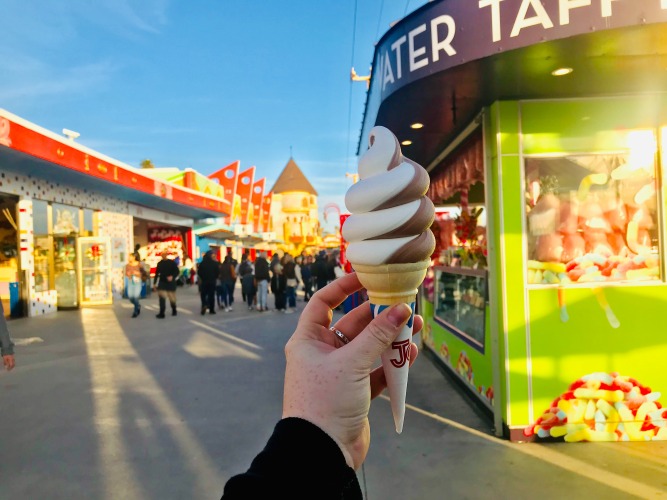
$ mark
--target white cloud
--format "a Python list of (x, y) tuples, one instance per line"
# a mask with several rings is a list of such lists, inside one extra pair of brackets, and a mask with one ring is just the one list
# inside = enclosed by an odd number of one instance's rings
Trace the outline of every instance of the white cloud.
[[(69, 68), (53, 68), (27, 56), (15, 56), (13, 62), (8, 65), (15, 70), (10, 72), (0, 82), (0, 95), (3, 100), (9, 100), (61, 96), (71, 96), (97, 88), (106, 83), (117, 70), (117, 66), (107, 61), (102, 61)], [(21, 67), (20, 60), (26, 61), (26, 65)]]

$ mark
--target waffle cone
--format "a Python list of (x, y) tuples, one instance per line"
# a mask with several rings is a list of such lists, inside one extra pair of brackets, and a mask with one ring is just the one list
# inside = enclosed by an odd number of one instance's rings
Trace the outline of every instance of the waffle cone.
[[(430, 260), (415, 263), (389, 264), (377, 266), (355, 265), (354, 269), (361, 283), (367, 290), (374, 318), (386, 306), (402, 303), (410, 305), (414, 311), (414, 305), (417, 289), (424, 279)], [(405, 359), (408, 355), (413, 329), (413, 318), (411, 317), (391, 346), (381, 355), (383, 368), (387, 382), (393, 417), (397, 433), (402, 433), (405, 411), (405, 405), (409, 368), (409, 360)]]
[(425, 260), (414, 263), (386, 264), (377, 266), (363, 265), (353, 265), (354, 269), (361, 283), (367, 290), (370, 302), (377, 305), (391, 305), (399, 303), (409, 303), (413, 302), (417, 293), (417, 289), (424, 279), (431, 260)]

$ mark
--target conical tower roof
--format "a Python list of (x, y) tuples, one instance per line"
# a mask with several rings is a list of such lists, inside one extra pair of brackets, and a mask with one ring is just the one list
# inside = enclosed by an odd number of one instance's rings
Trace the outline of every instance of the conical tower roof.
[(288, 162), (276, 181), (271, 191), (277, 194), (292, 191), (302, 191), (317, 196), (318, 194), (312, 185), (305, 176), (291, 156)]

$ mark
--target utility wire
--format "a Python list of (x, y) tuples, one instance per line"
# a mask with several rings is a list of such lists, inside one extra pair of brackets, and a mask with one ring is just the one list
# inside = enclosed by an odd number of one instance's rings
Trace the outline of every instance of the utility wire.
[[(351, 122), (352, 104), (352, 90), (353, 82), (350, 76), (349, 88), (348, 109), (348, 118), (347, 149), (345, 161), (346, 169), (349, 167), (350, 147)], [(357, 12), (358, 8), (358, 0), (355, 0), (353, 22), (352, 38), (351, 59), (350, 68), (354, 68), (354, 62), (356, 39)]]
[(377, 42), (379, 34), (380, 27), (383, 11), (384, 4), (384, 0), (382, 0), (380, 7), (380, 11), (379, 13), (376, 31), (376, 35), (375, 36), (374, 41)]
[(403, 16), (404, 18), (407, 13), (409, 4), (410, 4), (410, 0), (407, 0)]

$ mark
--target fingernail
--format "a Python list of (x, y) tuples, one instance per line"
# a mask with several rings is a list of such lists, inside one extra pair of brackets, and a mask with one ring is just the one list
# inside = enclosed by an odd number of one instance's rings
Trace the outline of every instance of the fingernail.
[(408, 305), (403, 303), (393, 306), (388, 314), (388, 319), (393, 326), (398, 327), (407, 321), (412, 313), (411, 309)]

